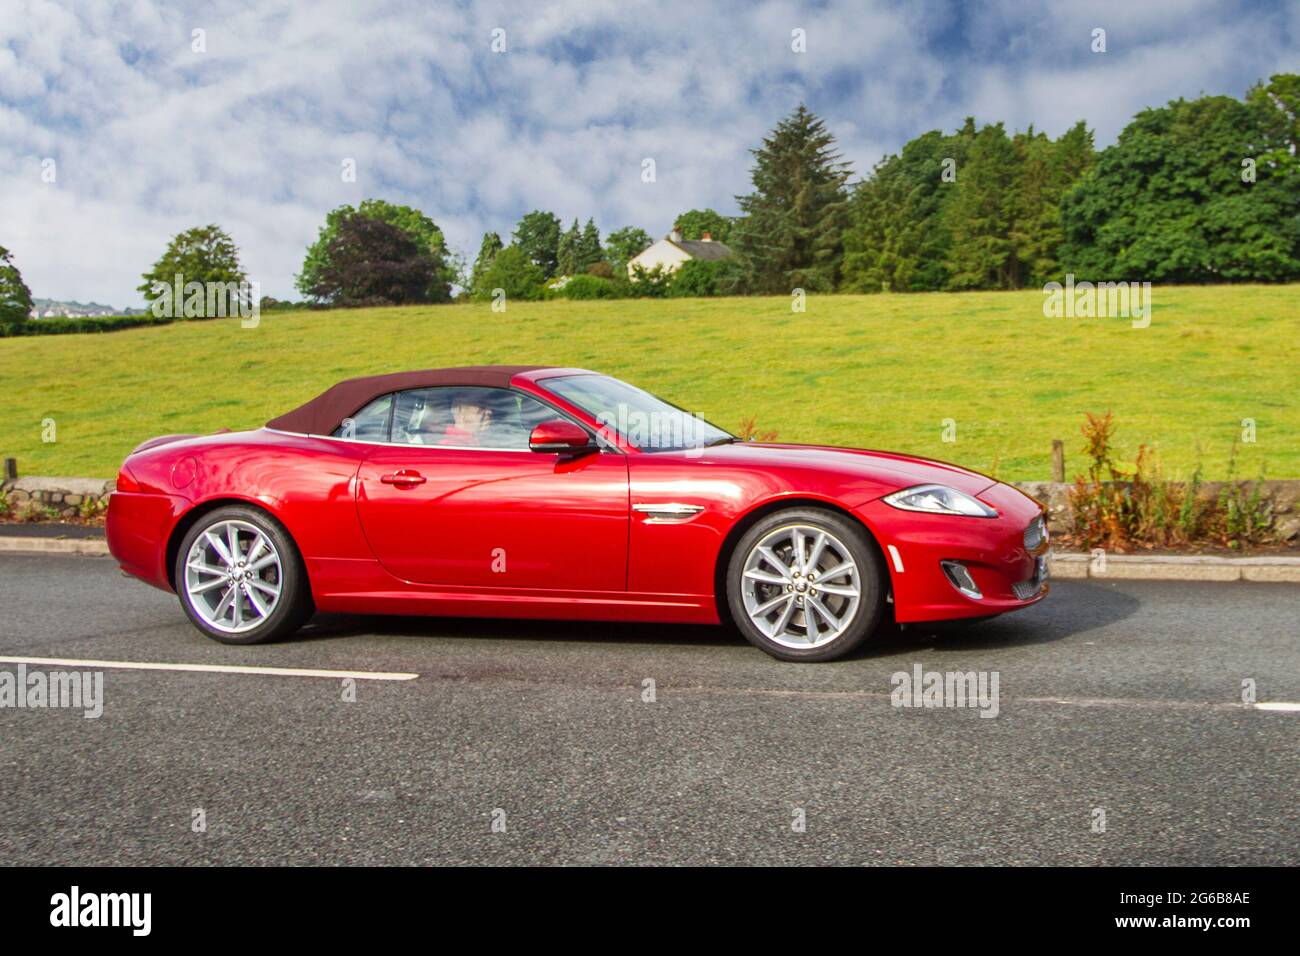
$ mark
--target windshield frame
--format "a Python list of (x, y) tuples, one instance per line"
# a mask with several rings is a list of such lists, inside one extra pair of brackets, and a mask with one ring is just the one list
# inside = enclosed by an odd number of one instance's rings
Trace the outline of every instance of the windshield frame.
[[(534, 384), (559, 400), (579, 411), (596, 425), (598, 437), (604, 442), (622, 445), (644, 453), (679, 452), (700, 452), (711, 445), (740, 441), (736, 436), (703, 417), (635, 385), (601, 372), (568, 372), (537, 379)], [(695, 423), (697, 428), (702, 425), (718, 434), (705, 436), (697, 443), (667, 445), (643, 443), (620, 428), (618, 422), (606, 422), (603, 410), (590, 408), (586, 403), (554, 387), (554, 383), (574, 381), (581, 378), (597, 379), (611, 382), (620, 387), (632, 390), (646, 396), (652, 401)]]

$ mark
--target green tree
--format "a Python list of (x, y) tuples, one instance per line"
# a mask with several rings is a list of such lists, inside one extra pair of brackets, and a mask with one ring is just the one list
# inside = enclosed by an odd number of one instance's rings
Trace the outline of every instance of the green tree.
[(1032, 127), (1025, 133), (1017, 133), (1012, 140), (1017, 156), (1017, 168), (1011, 200), (1010, 238), (1014, 249), (1014, 256), (1020, 267), (1022, 284), (1026, 286), (1040, 286), (1048, 281), (1061, 278), (1058, 256), (1065, 237), (1060, 207), (1064, 195), (1091, 166), (1095, 158), (1092, 135), (1082, 120), (1054, 142), (1041, 133), (1035, 133)]
[(502, 290), (507, 299), (522, 300), (534, 300), (542, 297), (546, 277), (538, 266), (517, 246), (511, 245), (498, 252), (473, 292), (473, 298), (480, 301), (488, 301), (494, 298), (498, 289)]
[(468, 283), (468, 290), (471, 295), (480, 287), (483, 276), (491, 266), (496, 256), (503, 248), (502, 240), (496, 232), (489, 232), (484, 234)]
[(750, 173), (754, 192), (736, 199), (744, 216), (731, 233), (732, 244), (751, 269), (754, 292), (786, 294), (793, 288), (828, 292), (836, 287), (842, 252), (842, 234), (848, 218), (848, 196), (844, 185), (852, 172), (835, 149), (835, 142), (822, 121), (802, 105), (779, 124), (758, 149), (750, 150), (756, 161)]
[(575, 265), (575, 272), (586, 272), (595, 264), (601, 261), (603, 257), (603, 252), (599, 230), (593, 219), (589, 218), (583, 229), (580, 237), (576, 244)]
[(1081, 122), (1054, 141), (1032, 129), (1008, 139), (999, 125), (977, 130), (974, 119), (970, 118), (950, 136), (933, 130), (907, 143), (899, 154), (880, 161), (868, 178), (854, 187), (850, 225), (846, 232), (842, 288), (847, 291), (917, 291), (953, 288), (995, 288), (1039, 285), (1059, 274), (1058, 256), (1064, 238), (1060, 207), (1063, 196), (1094, 162), (1092, 135)]
[(953, 174), (964, 163), (969, 143), (975, 136), (974, 119), (967, 119), (965, 127), (950, 136), (933, 130), (907, 143), (900, 154), (887, 157), (877, 164), (871, 175), (853, 190), (849, 226), (844, 237), (845, 254), (842, 272), (842, 289), (859, 292), (940, 290), (948, 281), (947, 255), (952, 241), (942, 211), (954, 192)]
[(1289, 244), (1292, 259), (1300, 258), (1300, 185), (1300, 74), (1279, 74), (1271, 77), (1268, 83), (1259, 82), (1247, 93), (1247, 100), (1260, 132), (1260, 148), (1255, 158), (1257, 165), (1267, 167), (1267, 176), (1257, 177), (1261, 205), (1271, 205), (1278, 213), (1276, 224), (1283, 244)]
[(1019, 288), (1021, 278), (1021, 266), (1011, 234), (1017, 183), (1017, 154), (1001, 122), (983, 127), (975, 137), (964, 164), (958, 167), (954, 194), (945, 206), (944, 214), (951, 241), (947, 255), (948, 287), (955, 289), (992, 289)]
[(552, 278), (557, 274), (558, 262), (558, 249), (562, 226), (559, 218), (549, 212), (534, 210), (522, 217), (514, 230), (512, 245), (520, 249), (531, 262), (542, 270), (544, 278)]
[(19, 271), (12, 261), (11, 254), (6, 248), (0, 246), (0, 334), (9, 335), (17, 334), (26, 322), (33, 307), (33, 303), (30, 291), (23, 280)]
[(581, 271), (578, 266), (579, 248), (581, 241), (581, 233), (576, 217), (570, 229), (561, 234), (557, 243), (556, 266), (556, 274), (572, 276)]
[[(142, 275), (143, 281), (138, 289), (151, 309), (158, 299), (169, 305), (175, 316), (211, 318), (220, 315), (238, 315), (242, 293), (230, 288), (230, 284), (241, 285), (248, 282), (239, 260), (238, 250), (231, 237), (214, 223), (190, 229), (175, 236), (150, 271)], [(191, 283), (218, 283), (226, 285), (227, 289), (218, 291), (212, 296), (202, 295), (203, 306), (196, 311), (187, 305), (192, 293), (183, 288)], [(186, 302), (177, 301), (174, 290), (179, 280)]]
[(680, 230), (684, 239), (697, 240), (702, 239), (704, 233), (709, 233), (713, 240), (727, 243), (732, 229), (733, 220), (709, 208), (693, 209), (679, 215), (674, 223), (674, 228)]
[(1223, 95), (1173, 101), (1164, 107), (1142, 110), (1120, 135), (1116, 143), (1099, 154), (1095, 168), (1066, 195), (1061, 205), (1065, 237), (1061, 267), (1087, 280), (1187, 282), (1288, 281), (1300, 278), (1300, 176), (1296, 156), (1296, 112), (1300, 82), (1294, 74), (1281, 74), (1251, 90), (1244, 103)]
[(617, 274), (625, 274), (627, 263), (653, 243), (651, 236), (642, 228), (629, 226), (610, 232), (606, 239), (605, 254)]
[(1265, 148), (1257, 159), (1281, 168), (1293, 176), (1300, 168), (1300, 74), (1279, 74), (1271, 77), (1269, 83), (1258, 82), (1249, 90), (1246, 98), (1264, 135)]
[(317, 283), (308, 291), (314, 298), (341, 307), (379, 306), (408, 304), (426, 301), (427, 291), (436, 271), (437, 263), (427, 246), (420, 245), (405, 231), (397, 226), (358, 212), (340, 219), (329, 243)]
[(433, 302), (445, 302), (450, 300), (452, 283), (456, 280), (456, 271), (442, 232), (433, 220), (419, 210), (408, 206), (394, 204), (381, 199), (365, 199), (356, 209), (349, 205), (343, 205), (329, 212), (315, 242), (308, 248), (301, 272), (297, 279), (297, 288), (305, 295), (310, 295), (309, 290), (320, 282), (321, 270), (328, 264), (328, 249), (340, 222), (348, 216), (359, 214), (397, 227), (409, 236), (417, 245), (428, 252), (435, 265), (433, 277), (422, 301)]

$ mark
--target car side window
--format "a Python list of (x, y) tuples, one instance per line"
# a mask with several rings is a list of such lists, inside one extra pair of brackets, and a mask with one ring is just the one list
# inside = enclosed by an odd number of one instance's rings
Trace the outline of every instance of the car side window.
[(344, 419), (332, 433), (332, 437), (359, 440), (383, 442), (389, 440), (388, 428), (393, 395), (388, 394), (372, 401), (351, 416)]
[(395, 443), (450, 447), (473, 447), (514, 450), (528, 450), (531, 431), (540, 422), (560, 417), (554, 410), (527, 395), (506, 389), (478, 387), (436, 387), (397, 392), (391, 440)]

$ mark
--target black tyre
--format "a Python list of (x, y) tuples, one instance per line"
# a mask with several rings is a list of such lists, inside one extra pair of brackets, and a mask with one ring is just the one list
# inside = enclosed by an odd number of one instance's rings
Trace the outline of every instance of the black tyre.
[(860, 525), (834, 512), (813, 508), (790, 508), (764, 517), (744, 534), (731, 555), (726, 574), (726, 596), (733, 621), (749, 642), (782, 661), (827, 662), (850, 653), (875, 631), (882, 617), (885, 591), (883, 569), (877, 548)]
[(179, 548), (174, 569), (176, 589), (182, 608), (200, 631), (221, 643), (246, 645), (270, 641), (292, 633), (310, 618), (314, 610), (304, 563), (291, 537), (277, 520), (258, 508), (241, 505), (222, 506), (202, 516), (184, 537)]

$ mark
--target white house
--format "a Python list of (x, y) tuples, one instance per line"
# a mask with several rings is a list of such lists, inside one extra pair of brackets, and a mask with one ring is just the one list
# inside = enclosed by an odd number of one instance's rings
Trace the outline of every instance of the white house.
[(723, 243), (713, 240), (706, 231), (700, 240), (683, 240), (680, 230), (674, 229), (670, 235), (654, 243), (629, 261), (627, 265), (629, 277), (633, 276), (635, 267), (639, 265), (648, 272), (659, 266), (667, 273), (675, 272), (685, 262), (692, 259), (717, 260), (733, 256), (733, 251)]

